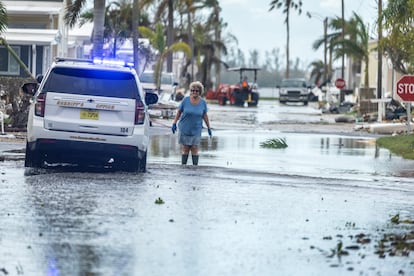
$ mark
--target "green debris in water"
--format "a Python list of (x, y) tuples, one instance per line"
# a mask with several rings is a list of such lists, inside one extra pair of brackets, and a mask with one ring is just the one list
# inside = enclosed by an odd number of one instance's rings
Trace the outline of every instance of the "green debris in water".
[(272, 148), (276, 149), (280, 148), (284, 148), (288, 147), (287, 143), (285, 138), (271, 138), (273, 139), (269, 139), (264, 142), (263, 142), (259, 145), (263, 148)]
[(165, 203), (160, 197), (155, 200), (155, 204), (164, 204)]

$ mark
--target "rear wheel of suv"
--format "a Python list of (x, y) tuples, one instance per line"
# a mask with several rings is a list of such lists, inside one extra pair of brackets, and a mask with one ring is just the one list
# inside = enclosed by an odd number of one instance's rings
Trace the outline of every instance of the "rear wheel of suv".
[(42, 164), (42, 161), (40, 155), (37, 151), (34, 151), (29, 148), (28, 143), (26, 143), (25, 158), (25, 167), (29, 167), (40, 168)]
[(133, 158), (126, 160), (125, 161), (123, 164), (123, 168), (119, 168), (121, 169), (130, 172), (146, 172), (146, 168), (147, 152), (145, 152), (140, 159), (138, 156), (137, 158)]
[(146, 166), (147, 156), (147, 152), (145, 152), (145, 153), (141, 159), (139, 160), (139, 164), (138, 169), (139, 167), (139, 172), (146, 172)]

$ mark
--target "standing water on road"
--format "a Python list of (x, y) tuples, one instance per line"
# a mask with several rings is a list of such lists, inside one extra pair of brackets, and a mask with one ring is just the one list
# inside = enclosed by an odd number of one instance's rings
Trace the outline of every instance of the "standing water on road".
[[(202, 140), (200, 155), (200, 165), (216, 166), (246, 170), (252, 170), (285, 175), (345, 179), (377, 180), (383, 178), (393, 178), (403, 176), (413, 176), (414, 161), (406, 160), (390, 154), (388, 150), (377, 148), (374, 138), (355, 137), (324, 134), (294, 133), (285, 133), (276, 131), (254, 130), (250, 131), (246, 130), (239, 131), (224, 130), (214, 132), (214, 137), (210, 139), (204, 136)], [(151, 147), (150, 162), (180, 164), (180, 150), (177, 144), (177, 136), (153, 136)], [(261, 143), (274, 138), (284, 138), (288, 147), (280, 149), (266, 148), (261, 147)]]

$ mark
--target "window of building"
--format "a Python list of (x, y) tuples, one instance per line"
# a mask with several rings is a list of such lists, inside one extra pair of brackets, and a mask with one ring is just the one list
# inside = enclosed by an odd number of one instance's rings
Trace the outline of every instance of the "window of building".
[[(9, 52), (6, 47), (2, 46), (0, 46), (0, 74), (7, 75), (19, 75), (20, 73), (20, 67), (18, 63), (14, 58)], [(16, 46), (15, 46), (10, 47), (14, 50), (18, 57), (19, 55), (20, 57), (20, 47)]]

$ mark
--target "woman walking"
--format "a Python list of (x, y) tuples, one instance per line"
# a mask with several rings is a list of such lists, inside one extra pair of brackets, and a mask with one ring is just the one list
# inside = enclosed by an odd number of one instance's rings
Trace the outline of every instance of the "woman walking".
[(172, 124), (172, 131), (174, 134), (177, 130), (177, 123), (178, 121), (179, 137), (179, 143), (182, 147), (182, 163), (183, 165), (187, 164), (189, 154), (191, 151), (193, 165), (198, 165), (199, 156), (198, 153), (198, 149), (200, 142), (202, 130), (203, 122), (204, 121), (207, 127), (209, 136), (212, 136), (209, 119), (207, 113), (207, 106), (206, 101), (200, 97), (204, 93), (204, 88), (201, 82), (195, 81), (190, 84), (190, 96), (184, 98), (179, 106)]

